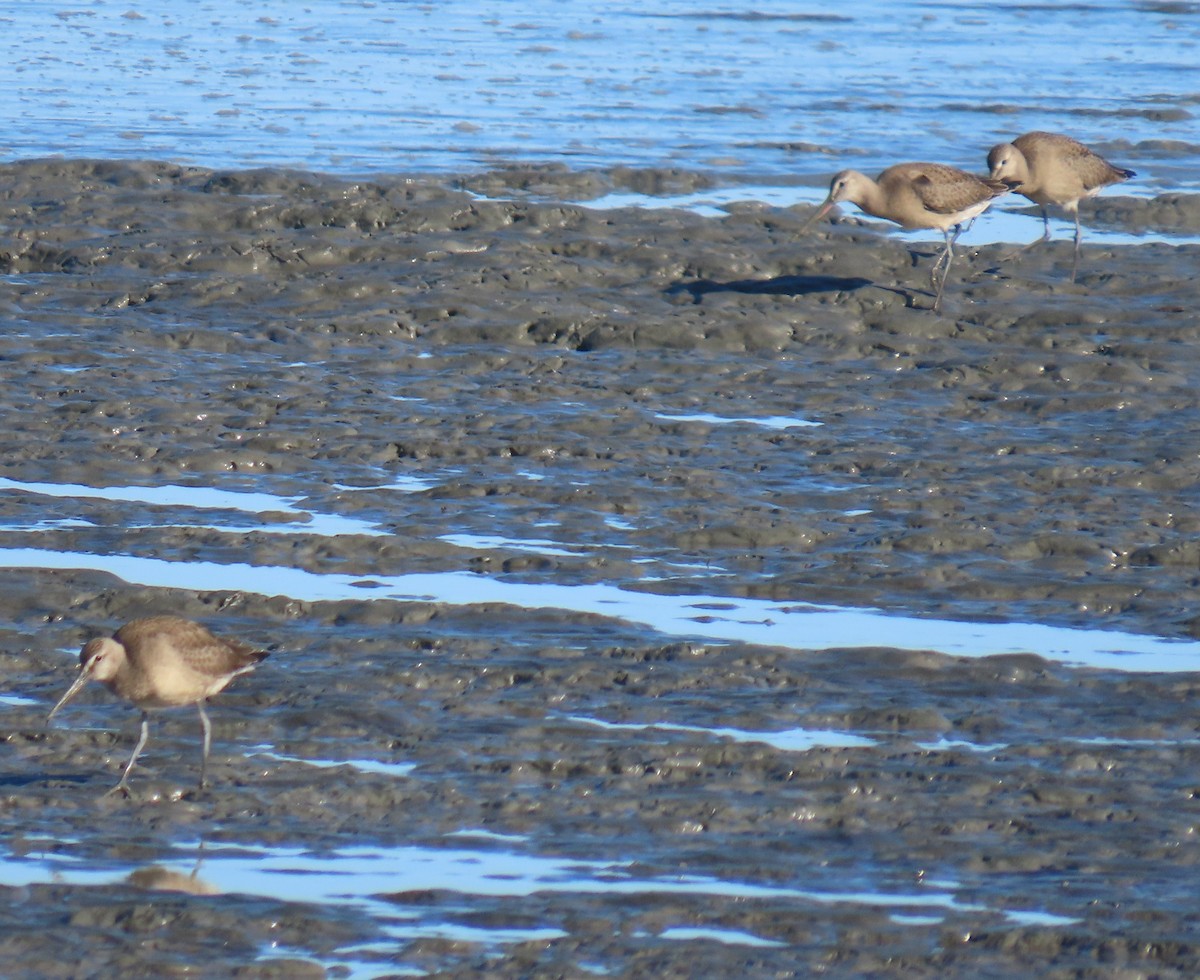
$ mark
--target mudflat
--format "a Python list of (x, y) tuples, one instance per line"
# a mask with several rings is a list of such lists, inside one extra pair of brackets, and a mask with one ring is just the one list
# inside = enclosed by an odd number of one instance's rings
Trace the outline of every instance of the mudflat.
[[(44, 160), (1, 166), (3, 477), (27, 487), (0, 493), (0, 550), (24, 556), (0, 572), (0, 667), (12, 696), (4, 708), (0, 952), (11, 976), (181, 975), (199, 963), (213, 975), (694, 976), (698, 956), (713, 975), (1194, 976), (1200, 969), (1195, 907), (1198, 674), (1080, 667), (1069, 651), (968, 656), (897, 646), (884, 617), (875, 643), (712, 641), (704, 622), (730, 612), (718, 602), (697, 602), (694, 635), (666, 636), (635, 617), (471, 595), (469, 582), (589, 589), (863, 608), (912, 619), (1031, 623), (1191, 640), (1200, 634), (1194, 600), (1200, 551), (1200, 358), (1196, 358), (1196, 244), (1089, 245), (1073, 285), (1069, 239), (1009, 258), (1011, 243), (958, 250), (939, 316), (929, 312), (928, 266), (940, 243), (909, 246), (852, 217), (798, 236), (809, 211), (744, 202), (718, 217), (665, 208), (590, 209), (583, 201), (620, 189), (662, 194), (704, 186), (702, 173), (521, 167), (462, 177), (351, 180), (289, 170), (217, 171), (151, 162)], [(155, 612), (183, 615), (272, 650), (270, 661), (215, 699), (211, 791), (197, 795), (195, 712), (162, 714), (125, 799), (103, 798), (132, 745), (137, 715), (97, 689), (44, 726), (86, 639)], [(1200, 229), (1197, 195), (1112, 196), (1084, 211), (1084, 220), (1191, 235)], [(179, 519), (171, 505), (86, 488), (208, 486), (275, 495), (288, 512), (247, 514), (217, 502), (203, 523)], [(374, 859), (369, 900), (349, 901), (303, 882)], [(220, 886), (223, 868), (269, 866), (282, 855), (297, 862), (288, 886)], [(433, 591), (381, 595), (372, 583), (419, 575), (468, 583), (453, 601)], [(360, 583), (363, 595), (297, 594), (285, 572)], [(113, 555), (188, 571), (185, 583), (123, 577)], [(511, 857), (473, 880), (423, 871), (432, 854), (459, 868)], [(62, 876), (17, 880), (36, 856)], [(306, 511), (350, 522), (326, 532)]]

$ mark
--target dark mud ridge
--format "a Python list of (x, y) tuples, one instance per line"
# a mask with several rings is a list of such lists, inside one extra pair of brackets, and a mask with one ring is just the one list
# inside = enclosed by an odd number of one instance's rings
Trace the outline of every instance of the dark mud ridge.
[[(416, 177), (356, 182), (291, 171), (219, 172), (161, 164), (46, 160), (0, 167), (2, 439), (0, 669), (7, 680), (0, 776), (0, 972), (7, 976), (697, 976), (956, 976), (1185, 977), (1200, 974), (1195, 902), (1199, 675), (1073, 667), (1069, 651), (966, 657), (895, 647), (885, 623), (873, 644), (711, 642), (705, 623), (729, 612), (713, 600), (697, 604), (695, 635), (664, 636), (629, 616), (426, 592), (376, 597), (372, 582), (417, 574), (545, 588), (617, 587), (631, 593), (867, 608), (911, 618), (1017, 622), (1178, 638), (1200, 636), (1195, 599), (1200, 559), (1196, 245), (1088, 245), (1071, 285), (1071, 241), (1056, 241), (1007, 262), (1008, 245), (959, 250), (940, 316), (927, 311), (930, 246), (907, 246), (852, 218), (798, 237), (807, 211), (740, 204), (718, 219), (676, 209), (591, 209), (577, 202), (612, 190), (671, 194), (706, 185), (697, 173), (516, 168), (450, 182)], [(189, 709), (158, 718), (130, 800), (102, 796), (131, 750), (137, 714), (97, 688), (43, 727), (86, 638), (156, 611), (184, 615), (273, 648), (271, 660), (215, 700), (211, 791), (194, 792), (198, 726)], [(1100, 200), (1083, 220), (1195, 236), (1200, 222), (1195, 196)], [(120, 497), (110, 488), (168, 486), (267, 494), (285, 503), (250, 514), (219, 502), (196, 518), (168, 502)], [(296, 594), (283, 571), (361, 583), (336, 595)], [(187, 581), (140, 581), (115, 561), (124, 556), (187, 572)], [(79, 555), (78, 567), (36, 567), (47, 553)], [(348, 522), (324, 531), (309, 513)]]

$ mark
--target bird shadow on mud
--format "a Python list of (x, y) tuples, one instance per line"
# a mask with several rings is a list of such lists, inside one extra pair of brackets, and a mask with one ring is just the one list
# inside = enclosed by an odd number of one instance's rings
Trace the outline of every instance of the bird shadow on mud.
[(668, 295), (690, 294), (696, 303), (700, 303), (706, 294), (722, 292), (734, 292), (748, 294), (783, 295), (808, 295), (818, 293), (855, 290), (875, 284), (870, 280), (860, 277), (787, 275), (764, 279), (746, 279), (724, 282), (711, 279), (702, 279), (672, 284), (665, 290)]

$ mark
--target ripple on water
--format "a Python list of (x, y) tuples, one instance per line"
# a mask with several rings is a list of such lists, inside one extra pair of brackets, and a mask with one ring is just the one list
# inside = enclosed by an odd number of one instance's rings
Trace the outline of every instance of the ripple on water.
[[(1119, 139), (1139, 153), (1121, 164), (1175, 175), (1195, 186), (1196, 151), (1177, 137), (1187, 118), (1171, 80), (1194, 70), (1195, 16), (1186, 4), (1088, 4), (1001, 4), (988, 7), (986, 25), (951, 3), (905, 5), (859, 0), (845, 18), (795, 18), (794, 3), (764, 0), (744, 15), (700, 8), (688, 0), (660, 0), (651, 8), (589, 1), (523, 4), (520, 23), (484, 4), (431, 4), (404, 8), (403, 27), (389, 6), (306, 0), (301, 18), (288, 0), (259, 2), (250, 44), (243, 4), (230, 0), (172, 6), (169, 19), (127, 16), (119, 5), (88, 5), (86, 31), (74, 16), (46, 17), (41, 5), (5, 0), (0, 54), (8, 65), (37, 67), (14, 75), (9, 98), (27, 109), (9, 118), (5, 136), (11, 155), (160, 158), (215, 167), (291, 166), (361, 175), (373, 172), (472, 172), (500, 161), (565, 161), (578, 168), (671, 166), (794, 182), (797, 174), (831, 173), (849, 164), (872, 173), (898, 159), (933, 159), (981, 170), (987, 146), (1027, 129), (1069, 129), (1088, 142)], [(422, 78), (420, 111), (410, 111), (412, 80)], [(297, 98), (263, 100), (256, 93), (285, 91)], [(253, 87), (219, 83), (250, 73)], [(520, 73), (496, 73), (495, 65), (521, 64)], [(1165, 141), (1184, 145), (1173, 152), (1155, 152)]]

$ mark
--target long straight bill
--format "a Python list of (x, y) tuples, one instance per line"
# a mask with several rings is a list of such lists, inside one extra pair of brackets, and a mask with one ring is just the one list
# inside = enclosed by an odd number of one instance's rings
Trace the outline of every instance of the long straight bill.
[(805, 222), (800, 228), (799, 233), (805, 233), (815, 223), (829, 212), (836, 203), (831, 198), (827, 198), (823, 203)]

